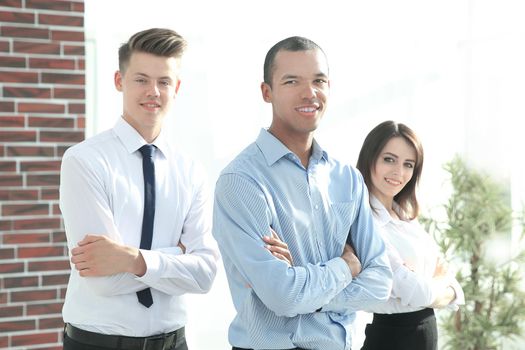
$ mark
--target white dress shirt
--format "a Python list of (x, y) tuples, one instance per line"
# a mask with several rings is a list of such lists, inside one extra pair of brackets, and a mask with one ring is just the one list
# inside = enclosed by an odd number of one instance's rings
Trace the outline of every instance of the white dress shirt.
[(406, 216), (398, 205), (394, 202), (394, 210), (402, 220), (393, 218), (381, 202), (371, 194), (371, 205), (374, 210), (374, 220), (377, 228), (385, 242), (393, 274), (393, 284), (391, 298), (385, 303), (375, 305), (370, 311), (377, 313), (401, 313), (417, 311), (430, 306), (439, 292), (443, 290), (444, 286), (450, 286), (455, 290), (456, 298), (447, 307), (456, 311), (459, 305), (464, 304), (464, 295), (461, 287), (454, 276), (454, 271), (449, 271), (444, 279), (437, 281), (433, 279), (440, 253), (439, 248), (431, 236), (423, 228), (417, 220), (406, 220)]
[[(211, 203), (203, 169), (194, 162), (174, 149), (167, 141), (162, 131), (153, 144), (157, 147), (154, 157), (156, 189), (156, 206), (153, 237), (151, 250), (140, 250), (147, 265), (147, 272), (141, 278), (127, 272), (105, 277), (80, 277), (76, 269), (72, 269), (63, 309), (63, 320), (87, 331), (130, 336), (148, 336), (172, 331), (184, 326), (186, 322), (185, 293), (206, 293), (210, 288), (216, 274), (218, 251), (215, 243), (211, 237)], [(115, 127), (80, 143), (67, 150), (62, 160), (60, 194), (60, 207), (63, 215), (69, 250), (73, 249), (86, 234), (103, 234), (120, 243), (136, 247), (140, 246), (144, 199), (144, 188), (141, 153), (137, 150), (146, 143), (139, 133), (120, 117)], [(138, 303), (136, 292), (151, 286), (153, 304), (149, 309)], [(185, 255), (177, 245), (180, 241), (186, 248)]]

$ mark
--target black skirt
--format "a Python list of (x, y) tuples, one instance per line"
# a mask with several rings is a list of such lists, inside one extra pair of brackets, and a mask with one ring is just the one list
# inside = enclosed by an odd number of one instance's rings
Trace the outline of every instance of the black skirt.
[(365, 331), (366, 336), (362, 350), (437, 350), (437, 343), (438, 337), (436, 320), (433, 309), (429, 308), (418, 311), (406, 313), (388, 314), (374, 314), (372, 323), (367, 325)]

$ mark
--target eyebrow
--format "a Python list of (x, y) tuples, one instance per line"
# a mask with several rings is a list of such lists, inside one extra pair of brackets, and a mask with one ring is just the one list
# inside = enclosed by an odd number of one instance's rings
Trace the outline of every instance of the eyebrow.
[(296, 75), (287, 74), (283, 76), (282, 75), (281, 80), (296, 79), (299, 77)]
[[(134, 76), (139, 76), (147, 78), (153, 78), (148, 75), (144, 73), (138, 72), (134, 74), (136, 75)], [(156, 79), (163, 80), (165, 79), (172, 80), (172, 78), (168, 76), (163, 76), (165, 77), (160, 77)]]
[[(297, 75), (289, 74), (285, 74), (282, 78), (281, 76), (281, 80), (294, 79), (296, 79), (300, 77)], [(316, 78), (328, 78), (328, 76), (326, 74), (321, 72), (321, 73), (314, 74)]]

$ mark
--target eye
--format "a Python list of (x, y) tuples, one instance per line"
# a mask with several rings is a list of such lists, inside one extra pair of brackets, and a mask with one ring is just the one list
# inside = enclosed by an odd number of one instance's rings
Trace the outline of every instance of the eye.
[(160, 83), (160, 85), (164, 86), (168, 86), (170, 85), (170, 81), (168, 80), (161, 80)]
[(405, 163), (405, 166), (410, 169), (413, 169), (415, 165), (412, 163)]
[(146, 79), (140, 78), (136, 78), (135, 81), (136, 82), (140, 84), (142, 84), (146, 83)]
[(325, 79), (321, 78), (320, 79), (316, 79), (314, 82), (317, 84), (323, 85), (328, 83), (329, 82)]
[(283, 85), (293, 85), (297, 83), (297, 80), (291, 79), (289, 80), (287, 80), (283, 82)]
[(389, 163), (394, 163), (395, 161), (396, 160), (392, 157), (386, 156), (383, 158), (384, 162)]

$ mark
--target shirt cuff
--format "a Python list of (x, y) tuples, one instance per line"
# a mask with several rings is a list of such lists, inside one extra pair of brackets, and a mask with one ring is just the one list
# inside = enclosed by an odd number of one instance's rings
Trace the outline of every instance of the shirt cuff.
[(142, 255), (146, 265), (146, 272), (143, 276), (139, 277), (137, 275), (136, 279), (143, 282), (147, 284), (147, 281), (150, 281), (158, 279), (160, 269), (161, 265), (161, 260), (159, 254), (155, 252), (150, 250), (140, 249)]
[(334, 271), (336, 278), (336, 283), (339, 288), (343, 288), (349, 284), (353, 279), (351, 271), (347, 263), (342, 258), (338, 257), (328, 261), (324, 265), (333, 271)]
[[(337, 289), (342, 290), (348, 286), (352, 282), (353, 278), (349, 267), (343, 258), (337, 257), (326, 262), (324, 266), (334, 272), (334, 277)], [(318, 312), (330, 312), (345, 313), (346, 309), (344, 305), (344, 294), (339, 292), (332, 300), (325, 305), (315, 311)]]
[(184, 254), (182, 250), (179, 246), (174, 247), (156, 249), (155, 251), (151, 250), (139, 249), (142, 255), (146, 265), (146, 273), (141, 277), (136, 276), (136, 279), (145, 283), (148, 281), (154, 281), (160, 279), (160, 273), (162, 262), (159, 252), (162, 253), (174, 255), (182, 255)]
[(429, 288), (428, 285), (433, 283), (431, 281), (427, 281), (422, 277), (417, 275), (406, 266), (402, 265), (397, 268), (393, 275), (393, 282), (392, 297), (397, 298), (403, 306), (425, 307), (431, 304), (435, 296), (433, 292), (433, 288)]

